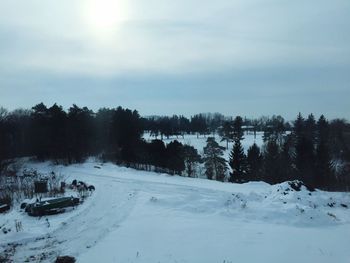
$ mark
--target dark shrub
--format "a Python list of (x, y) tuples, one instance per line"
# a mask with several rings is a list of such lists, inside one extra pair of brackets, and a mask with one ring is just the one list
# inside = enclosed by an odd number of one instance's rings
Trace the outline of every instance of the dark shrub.
[(54, 262), (57, 263), (75, 263), (76, 261), (77, 260), (73, 257), (67, 256), (63, 256), (61, 257), (57, 257), (56, 261)]

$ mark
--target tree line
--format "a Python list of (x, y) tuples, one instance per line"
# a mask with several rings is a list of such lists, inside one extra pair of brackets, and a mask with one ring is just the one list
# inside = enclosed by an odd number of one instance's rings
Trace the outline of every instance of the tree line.
[(146, 128), (147, 119), (141, 117), (137, 111), (118, 107), (113, 109), (101, 108), (96, 113), (86, 107), (71, 106), (66, 113), (62, 107), (55, 104), (49, 107), (40, 102), (29, 110), (16, 110), (8, 113), (3, 107), (0, 111), (0, 163), (3, 167), (12, 159), (19, 157), (32, 156), (40, 161), (51, 160), (57, 163), (69, 164), (82, 162), (91, 156), (96, 156), (105, 161), (111, 161), (134, 168), (166, 172), (172, 174), (180, 174), (185, 170), (188, 176), (193, 176), (193, 163), (199, 161), (197, 150), (190, 146), (182, 144), (176, 141), (166, 144), (161, 140), (157, 139), (147, 142), (141, 138)]
[[(190, 117), (190, 118), (180, 115), (166, 116), (151, 116), (143, 118), (143, 122), (144, 130), (147, 131), (157, 139), (159, 135), (163, 139), (164, 137), (168, 138), (172, 136), (183, 136), (186, 134), (197, 134), (197, 136), (209, 135), (212, 134), (213, 136), (218, 133), (222, 136), (226, 136), (223, 134), (229, 132), (229, 126), (232, 122), (234, 118), (225, 116), (219, 113), (201, 113)], [(290, 130), (291, 126), (289, 122), (285, 122), (281, 116), (274, 116), (270, 117), (265, 116), (253, 119), (246, 118), (242, 119), (243, 130), (248, 130), (253, 132), (269, 130), (277, 124), (282, 125), (284, 130)]]
[[(215, 142), (214, 138), (208, 138), (207, 145), (210, 149), (204, 151), (206, 158), (210, 160), (206, 165), (206, 174), (211, 178), (222, 181), (226, 179), (231, 182), (242, 183), (252, 181), (264, 181), (271, 184), (292, 180), (298, 180), (302, 181), (311, 188), (316, 188), (328, 190), (349, 190), (350, 184), (350, 128), (346, 121), (337, 119), (329, 123), (322, 114), (316, 122), (315, 118), (311, 113), (305, 120), (300, 113), (293, 123), (291, 131), (287, 131), (283, 120), (279, 117), (266, 128), (263, 135), (264, 143), (261, 149), (255, 142), (245, 153), (242, 144), (244, 133), (242, 128), (243, 120), (239, 115), (231, 122), (226, 123), (223, 127), (222, 140), (231, 140), (233, 144), (227, 167), (226, 160), (222, 159), (224, 147)], [(226, 176), (228, 169), (230, 173)]]
[[(60, 106), (56, 104), (49, 107), (40, 102), (29, 110), (16, 110), (11, 113), (0, 107), (0, 173), (10, 160), (18, 157), (31, 156), (41, 161), (52, 160), (58, 163), (70, 164), (83, 161), (90, 156), (96, 156), (105, 161), (111, 161), (134, 168), (195, 177), (203, 174), (209, 179), (241, 183), (252, 181), (264, 181), (273, 184), (288, 180), (299, 179), (309, 186), (329, 190), (349, 190), (350, 136), (350, 125), (344, 120), (338, 119), (329, 121), (322, 115), (317, 121), (311, 113), (305, 120), (300, 113), (295, 122), (287, 122), (281, 116), (263, 117), (256, 119), (226, 117), (218, 113), (212, 114), (198, 114), (189, 118), (175, 115), (171, 117), (163, 116), (141, 117), (137, 111), (119, 107), (111, 109), (102, 108), (95, 112), (85, 107), (72, 106), (66, 111)], [(195, 148), (181, 143), (175, 140), (167, 144), (163, 142), (163, 137), (178, 136), (185, 136), (187, 133), (207, 136), (207, 143), (201, 156)], [(242, 144), (245, 132), (257, 132), (263, 131), (264, 144), (261, 148), (254, 143), (245, 153)], [(224, 151), (228, 149), (229, 143), (233, 144), (229, 160), (223, 158)], [(142, 138), (146, 131), (155, 139), (147, 141)], [(226, 147), (222, 147), (215, 139), (215, 136), (226, 142)]]

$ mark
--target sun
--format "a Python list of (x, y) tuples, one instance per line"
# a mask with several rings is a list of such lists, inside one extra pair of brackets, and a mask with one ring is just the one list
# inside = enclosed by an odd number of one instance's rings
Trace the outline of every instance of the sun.
[(85, 16), (88, 23), (93, 29), (98, 30), (106, 30), (113, 29), (120, 25), (122, 21), (126, 20), (126, 9), (124, 5), (121, 0), (88, 0), (86, 7)]

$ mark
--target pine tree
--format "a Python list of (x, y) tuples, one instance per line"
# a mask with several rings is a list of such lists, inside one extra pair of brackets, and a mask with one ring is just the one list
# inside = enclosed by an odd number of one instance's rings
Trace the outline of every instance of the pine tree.
[(250, 181), (258, 181), (262, 179), (262, 156), (260, 150), (260, 149), (255, 143), (248, 149), (247, 156), (247, 179)]
[(243, 140), (243, 132), (242, 125), (243, 121), (241, 117), (237, 116), (234, 121), (233, 124), (233, 133), (234, 145), (232, 150), (230, 154), (229, 166), (230, 166), (232, 171), (230, 174), (230, 182), (233, 182), (242, 183), (247, 180), (245, 176), (247, 170), (246, 163), (246, 155), (245, 155), (243, 147), (241, 143), (241, 140)]
[(334, 181), (334, 177), (332, 171), (332, 166), (329, 147), (329, 126), (328, 122), (323, 115), (319, 119), (317, 123), (317, 135), (316, 158), (316, 172), (317, 170), (316, 187), (325, 189), (329, 189), (329, 187)]
[(192, 132), (196, 132), (197, 133), (197, 137), (198, 139), (199, 135), (207, 134), (208, 130), (207, 124), (206, 120), (202, 114), (198, 114), (200, 115), (195, 115), (192, 117), (191, 118), (191, 122), (190, 124)]
[(267, 183), (273, 184), (278, 183), (282, 181), (282, 171), (280, 161), (280, 150), (278, 145), (275, 140), (271, 140), (267, 142), (266, 147), (264, 154), (264, 181), (269, 182)]
[(31, 118), (32, 116), (31, 135), (31, 141), (33, 154), (40, 160), (44, 160), (49, 157), (49, 151), (50, 139), (48, 135), (49, 134), (48, 111), (47, 106), (41, 103), (32, 107), (32, 111)]
[(307, 128), (314, 129), (309, 126), (313, 126), (312, 115), (309, 116), (308, 121), (305, 121), (302, 117), (300, 113), (299, 113), (298, 117), (294, 124), (294, 136), (296, 141), (295, 146), (295, 161), (294, 159), (296, 170), (296, 178), (302, 181), (309, 186), (313, 187), (315, 183), (315, 156), (314, 145), (312, 136), (312, 132), (308, 131)]
[(243, 125), (243, 121), (242, 117), (238, 116), (237, 116), (233, 122), (233, 133), (232, 138), (234, 141), (239, 140), (239, 141), (243, 140), (243, 136), (244, 134), (242, 126)]
[(313, 114), (310, 114), (306, 120), (305, 123), (305, 136), (307, 140), (311, 141), (314, 146), (316, 142), (316, 133), (317, 127), (315, 119)]
[(148, 149), (150, 156), (150, 164), (155, 166), (157, 171), (158, 168), (165, 168), (166, 166), (167, 157), (166, 154), (166, 147), (163, 141), (161, 140), (157, 139), (151, 141), (148, 146), (149, 149)]
[(277, 116), (273, 115), (271, 119), (267, 121), (264, 131), (263, 139), (264, 143), (268, 142), (270, 140), (274, 140), (281, 146), (283, 143), (284, 136), (286, 129), (285, 125), (286, 126), (284, 118), (280, 116)]
[(221, 141), (226, 141), (226, 149), (228, 149), (228, 143), (233, 140), (233, 127), (231, 122), (227, 121), (226, 120), (223, 124), (223, 125), (219, 131), (219, 135), (222, 137)]
[(57, 106), (59, 105), (55, 104), (48, 109), (48, 113), (49, 117), (48, 121), (49, 129), (48, 128), (49, 133), (48, 135), (50, 140), (49, 147), (50, 157), (56, 159), (56, 160), (64, 158), (67, 154), (66, 148), (67, 142), (67, 115), (65, 111), (63, 111), (62, 106)]
[(183, 151), (185, 164), (187, 175), (190, 177), (194, 177), (195, 175), (195, 164), (201, 161), (201, 157), (198, 153), (198, 152), (193, 146), (185, 145), (184, 144)]
[(282, 179), (284, 181), (288, 181), (296, 179), (297, 178), (294, 178), (295, 173), (293, 165), (292, 152), (292, 138), (289, 134), (285, 139), (284, 143), (283, 143), (280, 155), (280, 162), (282, 169), (283, 176)]
[(171, 174), (176, 174), (181, 175), (182, 173), (185, 169), (184, 155), (183, 150), (183, 145), (179, 142), (176, 140), (169, 143), (166, 148), (167, 163), (166, 164)]
[(306, 184), (313, 187), (315, 182), (315, 162), (314, 147), (312, 143), (313, 142), (309, 140), (305, 137), (303, 137), (297, 142), (296, 149), (296, 162), (297, 178), (302, 181)]
[(235, 140), (233, 148), (230, 154), (229, 165), (231, 167), (232, 171), (230, 174), (230, 182), (242, 183), (246, 181), (245, 175), (247, 170), (246, 163), (246, 156), (240, 140)]
[(304, 123), (305, 121), (301, 114), (302, 113), (299, 113), (296, 120), (294, 122), (294, 127), (293, 131), (295, 138), (297, 141), (301, 139), (301, 138), (304, 134), (304, 129), (305, 125)]
[(217, 143), (213, 137), (208, 137), (207, 141), (207, 145), (204, 148), (204, 155), (205, 167), (206, 171), (205, 171), (207, 178), (211, 180), (214, 179), (220, 181), (224, 181), (226, 174), (227, 169), (226, 160), (221, 156), (223, 156), (223, 152), (225, 148), (221, 146)]
[(74, 162), (80, 162), (84, 161), (87, 156), (91, 153), (91, 147), (93, 139), (93, 112), (86, 107), (81, 108), (74, 104), (69, 108), (68, 115), (68, 126), (67, 130), (68, 136), (68, 148), (69, 154), (68, 158), (69, 163)]
[(317, 123), (317, 142), (320, 143), (321, 141), (326, 142), (328, 142), (329, 138), (329, 124), (324, 115), (321, 115)]

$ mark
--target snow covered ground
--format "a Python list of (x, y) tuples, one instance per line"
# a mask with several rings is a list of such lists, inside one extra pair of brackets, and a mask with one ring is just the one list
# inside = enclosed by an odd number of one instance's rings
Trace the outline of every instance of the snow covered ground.
[[(31, 163), (27, 165), (43, 172), (55, 171), (66, 175), (68, 183), (74, 179), (82, 180), (95, 185), (96, 191), (79, 207), (63, 214), (37, 218), (29, 217), (17, 207), (8, 213), (0, 215), (0, 227), (13, 229), (5, 235), (0, 230), (0, 254), (10, 254), (13, 262), (52, 262), (57, 255), (70, 255), (76, 257), (81, 263), (98, 262), (169, 262), (216, 262), (220, 263), (239, 262), (315, 262), (320, 263), (325, 262), (350, 263), (350, 193), (309, 192), (305, 189), (299, 192), (293, 191), (287, 183), (271, 186), (262, 182), (249, 183), (241, 185), (138, 171), (109, 164), (103, 164), (100, 169), (95, 168), (98, 163), (91, 160), (83, 164), (68, 166), (55, 166), (48, 163)], [(15, 232), (14, 220), (21, 220), (24, 231)], [(49, 228), (46, 217), (50, 224)]]
[[(203, 149), (206, 145), (206, 141), (208, 137), (212, 136), (221, 146), (225, 147), (224, 158), (228, 161), (230, 152), (232, 149), (233, 145), (232, 141), (228, 143), (228, 149), (226, 149), (227, 144), (226, 141), (221, 141), (221, 137), (216, 134), (215, 136), (211, 135), (204, 136), (200, 135), (197, 139), (197, 135), (185, 135), (184, 137), (178, 136), (179, 137), (173, 136), (169, 138), (164, 137), (163, 139), (164, 143), (168, 144), (172, 141), (177, 140), (183, 144), (187, 144), (192, 146), (197, 150), (199, 154), (203, 155)], [(255, 142), (260, 148), (263, 144), (263, 132), (257, 132), (255, 137), (253, 133), (246, 133), (244, 134), (244, 138), (242, 142), (242, 145), (246, 152), (250, 146), (252, 146)], [(154, 140), (156, 138), (146, 133), (143, 138), (148, 141)], [(160, 139), (160, 136), (157, 137)]]

